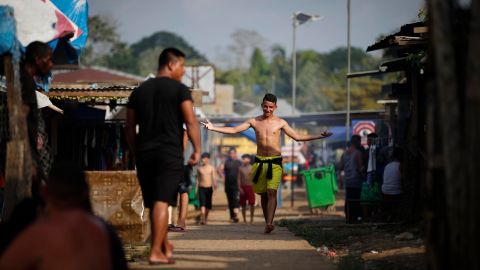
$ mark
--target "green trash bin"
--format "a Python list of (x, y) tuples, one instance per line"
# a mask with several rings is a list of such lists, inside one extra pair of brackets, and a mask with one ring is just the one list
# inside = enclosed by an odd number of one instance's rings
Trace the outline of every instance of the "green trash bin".
[(312, 210), (314, 208), (325, 207), (335, 204), (335, 193), (338, 189), (336, 182), (335, 170), (333, 166), (327, 166), (304, 171), (300, 172), (304, 177), (307, 194), (307, 198), (309, 206)]

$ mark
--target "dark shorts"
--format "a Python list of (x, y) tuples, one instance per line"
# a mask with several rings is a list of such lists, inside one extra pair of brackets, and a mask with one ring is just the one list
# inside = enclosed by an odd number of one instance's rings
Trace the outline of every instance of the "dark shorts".
[(191, 180), (192, 166), (188, 165), (184, 165), (184, 177), (182, 181), (181, 181), (179, 185), (178, 192), (179, 193), (181, 194), (189, 192), (191, 184)]
[(246, 206), (247, 201), (250, 206), (254, 206), (255, 204), (255, 194), (253, 190), (253, 186), (241, 186), (243, 193), (244, 194), (240, 193), (240, 203), (239, 201), (240, 206)]
[(212, 209), (212, 202), (213, 188), (211, 187), (208, 188), (204, 187), (199, 187), (198, 191), (199, 201), (200, 206), (203, 206), (207, 208), (208, 209)]
[(145, 208), (152, 208), (155, 201), (167, 202), (169, 205), (176, 206), (177, 202), (177, 196), (180, 182), (184, 179), (183, 159), (178, 159), (178, 160), (162, 156), (158, 151), (151, 151), (139, 153), (136, 156), (137, 175), (141, 188)]

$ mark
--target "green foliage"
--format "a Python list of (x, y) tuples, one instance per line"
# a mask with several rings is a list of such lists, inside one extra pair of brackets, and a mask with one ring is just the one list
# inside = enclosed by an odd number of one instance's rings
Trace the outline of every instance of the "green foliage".
[(130, 46), (120, 40), (115, 23), (108, 19), (100, 16), (93, 16), (88, 19), (89, 35), (86, 47), (81, 56), (81, 63), (84, 65), (98, 65), (130, 73), (137, 74), (144, 76), (156, 72), (159, 53), (165, 48), (170, 47), (176, 47), (183, 51), (187, 56), (186, 61), (188, 65), (208, 64), (208, 60), (195, 49), (191, 46), (181, 37), (175, 34), (167, 32), (157, 32), (148, 37), (144, 38)]
[[(258, 103), (265, 92), (273, 92), (279, 97), (291, 102), (292, 92), (292, 59), (281, 46), (274, 46), (268, 51), (264, 45), (264, 39), (256, 31), (237, 30), (231, 35), (232, 43), (228, 48), (230, 55), (230, 67), (225, 69), (216, 68), (216, 83), (233, 84), (235, 91), (235, 98), (244, 101)], [(120, 40), (115, 24), (107, 19), (95, 15), (89, 19), (89, 38), (80, 62), (85, 65), (99, 65), (143, 76), (156, 73), (158, 57), (163, 48), (172, 47), (180, 48), (187, 56), (185, 64), (190, 65), (209, 64), (208, 60), (192, 46), (181, 37), (171, 32), (161, 31), (144, 38), (130, 46)], [(346, 82), (347, 48), (341, 47), (326, 53), (319, 53), (313, 50), (297, 51), (296, 88), (296, 107), (302, 111), (309, 112), (340, 110), (344, 110), (346, 106)], [(375, 109), (383, 107), (376, 103), (377, 99), (382, 97), (380, 90), (382, 82), (379, 78), (367, 77), (352, 80), (351, 86), (352, 102), (352, 109)], [(352, 72), (375, 69), (380, 59), (367, 54), (362, 49), (353, 47), (351, 51)]]
[(137, 59), (139, 74), (143, 75), (147, 75), (156, 71), (158, 66), (158, 56), (163, 49), (170, 47), (174, 47), (179, 49), (186, 54), (186, 65), (193, 65), (208, 64), (208, 60), (187, 42), (181, 37), (171, 32), (161, 31), (144, 38), (137, 42), (131, 45), (131, 49), (133, 56)]

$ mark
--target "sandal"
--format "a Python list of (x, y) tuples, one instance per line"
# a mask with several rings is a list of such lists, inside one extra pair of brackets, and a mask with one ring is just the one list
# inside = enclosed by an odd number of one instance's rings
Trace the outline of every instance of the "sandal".
[(186, 232), (186, 229), (182, 227), (178, 226), (174, 226), (170, 228), (167, 230), (170, 232)]

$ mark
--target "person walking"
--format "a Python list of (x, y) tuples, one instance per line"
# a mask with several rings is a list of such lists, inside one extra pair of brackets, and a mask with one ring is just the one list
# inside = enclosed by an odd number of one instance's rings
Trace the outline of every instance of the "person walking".
[(225, 182), (224, 181), (226, 195), (227, 197), (229, 211), (230, 217), (230, 221), (236, 224), (239, 220), (237, 216), (239, 211), (239, 192), (237, 179), (240, 166), (241, 166), (241, 162), (238, 158), (237, 153), (235, 148), (231, 148), (229, 151), (229, 156), (224, 164), (224, 168)]
[(242, 157), (242, 165), (239, 169), (238, 180), (239, 189), (240, 193), (240, 205), (242, 209), (242, 214), (244, 223), (247, 223), (246, 216), (247, 201), (250, 208), (250, 224), (253, 224), (255, 207), (255, 194), (253, 191), (253, 183), (251, 177), (250, 178), (252, 168), (251, 164), (251, 156), (245, 153)]
[(198, 194), (201, 213), (200, 224), (202, 225), (206, 225), (208, 221), (208, 216), (209, 212), (212, 208), (212, 199), (213, 191), (216, 189), (217, 183), (215, 176), (215, 168), (209, 164), (210, 157), (210, 153), (204, 152), (201, 157), (202, 164), (197, 169), (198, 174), (197, 175), (198, 179), (196, 182), (196, 193)]
[[(168, 204), (176, 205), (179, 183), (184, 179), (183, 152), (183, 124), (186, 124), (188, 137), (192, 143), (194, 150), (189, 159), (189, 164), (196, 165), (200, 158), (201, 147), (199, 125), (193, 110), (193, 101), (189, 88), (180, 82), (184, 74), (185, 54), (176, 48), (167, 48), (159, 55), (157, 76), (144, 82), (131, 93), (128, 104), (126, 129), (128, 142), (137, 167), (137, 174), (142, 192), (145, 207), (150, 209), (151, 233), (151, 245), (150, 254), (148, 259), (150, 264), (174, 263), (172, 257), (173, 247), (167, 239), (168, 213)], [(138, 124), (138, 133), (135, 131)]]
[(249, 119), (237, 126), (233, 127), (216, 127), (210, 121), (202, 122), (203, 126), (209, 130), (227, 134), (235, 134), (246, 130), (251, 127), (255, 130), (257, 146), (257, 154), (255, 158), (255, 162), (252, 168), (252, 181), (254, 184), (254, 192), (260, 194), (262, 208), (266, 224), (264, 232), (269, 233), (274, 230), (273, 221), (277, 204), (277, 190), (279, 186), (282, 174), (282, 168), (281, 145), (280, 135), (282, 130), (290, 137), (297, 141), (306, 141), (326, 138), (333, 134), (327, 130), (318, 135), (303, 135), (299, 134), (283, 119), (278, 117), (273, 114), (277, 107), (277, 99), (275, 95), (268, 93), (264, 97), (261, 104), (263, 114), (254, 118)]

